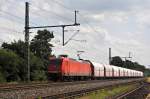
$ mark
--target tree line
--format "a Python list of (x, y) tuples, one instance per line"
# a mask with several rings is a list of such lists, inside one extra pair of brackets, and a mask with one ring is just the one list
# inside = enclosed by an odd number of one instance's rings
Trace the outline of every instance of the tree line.
[[(19, 41), (14, 41), (9, 44), (5, 42), (1, 45), (0, 52), (0, 82), (22, 81), (26, 81), (27, 79), (27, 72), (26, 49), (26, 44), (24, 41), (18, 40)], [(30, 67), (31, 77), (31, 81), (43, 80), (47, 80), (47, 67), (49, 63), (49, 61), (48, 59), (51, 54), (52, 50), (51, 48), (53, 47), (52, 44), (50, 44), (51, 39), (55, 37), (54, 36), (53, 33), (48, 31), (49, 30), (44, 30), (40, 31), (40, 29), (37, 33), (37, 35), (31, 40), (30, 45)]]
[(117, 66), (125, 68), (132, 69), (144, 72), (145, 77), (146, 76), (150, 76), (150, 69), (146, 68), (145, 66), (140, 64), (137, 62), (133, 62), (129, 60), (125, 60), (124, 62), (121, 58), (122, 57), (116, 56), (114, 57), (112, 57), (111, 62), (111, 64)]

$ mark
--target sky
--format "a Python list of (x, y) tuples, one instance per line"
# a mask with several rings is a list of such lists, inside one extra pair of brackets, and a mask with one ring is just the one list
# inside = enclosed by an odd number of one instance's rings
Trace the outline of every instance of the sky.
[[(3, 42), (7, 42), (9, 43), (15, 40), (20, 40), (18, 39), (24, 40), (24, 18), (25, 2), (29, 2), (30, 20), (30, 26), (40, 26), (53, 25), (70, 24), (74, 24), (74, 11), (76, 10), (78, 11), (77, 16), (77, 22), (80, 23), (80, 26), (69, 27), (65, 27), (65, 43), (72, 35), (77, 34), (64, 46), (62, 46), (62, 28), (46, 28), (50, 31), (53, 31), (55, 38), (50, 42), (54, 45), (52, 53), (56, 55), (63, 54), (67, 54), (73, 58), (77, 58), (77, 51), (85, 51), (80, 54), (81, 58), (90, 60), (101, 63), (108, 64), (108, 49), (111, 48), (112, 50), (112, 56), (116, 56), (125, 57), (129, 55), (129, 52), (131, 52), (132, 61), (135, 61), (148, 67), (150, 64), (150, 48), (149, 44), (150, 40), (150, 28), (149, 30), (150, 24), (150, 0), (0, 0), (0, 45)], [(35, 36), (38, 29), (32, 29), (30, 35), (30, 40)]]

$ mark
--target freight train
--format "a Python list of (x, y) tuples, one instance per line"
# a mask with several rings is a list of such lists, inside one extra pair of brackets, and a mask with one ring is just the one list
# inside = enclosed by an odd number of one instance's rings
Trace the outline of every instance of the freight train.
[(51, 80), (58, 81), (58, 80), (62, 81), (67, 80), (67, 81), (74, 80), (86, 80), (103, 79), (126, 78), (132, 78), (143, 77), (143, 72), (135, 70), (124, 68), (116, 66), (111, 65), (101, 64), (89, 61), (90, 60), (76, 60), (64, 57), (60, 57), (62, 58), (56, 58), (50, 59), (50, 63), (48, 67), (48, 72), (50, 81)]

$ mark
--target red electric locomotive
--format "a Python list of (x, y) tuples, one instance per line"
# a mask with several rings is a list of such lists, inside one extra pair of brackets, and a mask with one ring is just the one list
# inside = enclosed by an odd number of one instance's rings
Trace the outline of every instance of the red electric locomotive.
[(56, 58), (50, 59), (50, 66), (49, 64), (48, 69), (49, 79), (52, 80), (81, 80), (90, 78), (92, 74), (92, 68), (89, 62), (83, 60), (79, 60), (79, 61), (73, 59), (62, 57), (60, 58)]

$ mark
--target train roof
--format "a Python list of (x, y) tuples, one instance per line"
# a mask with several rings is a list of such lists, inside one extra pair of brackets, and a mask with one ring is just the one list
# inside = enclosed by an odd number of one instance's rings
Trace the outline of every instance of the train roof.
[(120, 68), (116, 67), (118, 66), (110, 65), (114, 70), (118, 70)]
[(98, 63), (94, 62), (90, 62), (92, 63), (94, 67), (104, 67), (103, 64)]
[(117, 70), (118, 69), (130, 72), (130, 71), (140, 73), (144, 73), (141, 71), (135, 70), (126, 68), (120, 67), (113, 65), (105, 64), (94, 62), (89, 60), (85, 60), (81, 59), (83, 60), (78, 60), (71, 58), (65, 57), (61, 57), (57, 58), (55, 57), (50, 58), (53, 60), (54, 59), (60, 59), (71, 60), (80, 62), (85, 63), (92, 63), (94, 67), (103, 67), (111, 69), (112, 68)]

